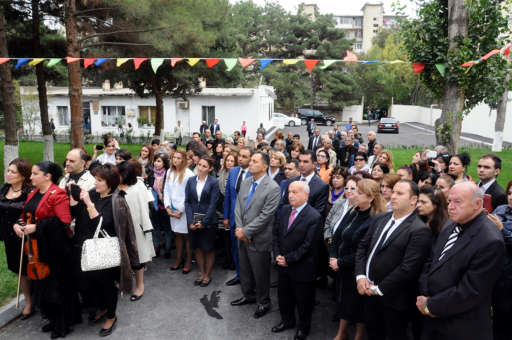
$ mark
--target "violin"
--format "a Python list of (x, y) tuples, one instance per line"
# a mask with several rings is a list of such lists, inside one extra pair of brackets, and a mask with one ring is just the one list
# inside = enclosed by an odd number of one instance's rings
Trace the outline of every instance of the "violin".
[[(47, 263), (41, 262), (39, 258), (39, 252), (37, 240), (29, 235), (26, 235), (27, 239), (23, 246), (24, 246), (24, 251), (28, 258), (27, 270), (27, 274), (30, 279), (35, 280), (41, 280), (47, 277), (50, 273), (50, 269)], [(32, 224), (32, 214), (28, 212), (26, 213), (27, 220), (27, 224)]]

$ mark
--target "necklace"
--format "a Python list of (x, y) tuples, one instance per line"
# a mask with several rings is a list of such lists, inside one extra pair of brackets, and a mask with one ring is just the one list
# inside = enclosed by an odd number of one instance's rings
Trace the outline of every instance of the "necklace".
[(12, 185), (11, 187), (11, 191), (14, 193), (20, 192), (22, 189), (22, 187), (21, 187), (17, 190), (16, 191)]

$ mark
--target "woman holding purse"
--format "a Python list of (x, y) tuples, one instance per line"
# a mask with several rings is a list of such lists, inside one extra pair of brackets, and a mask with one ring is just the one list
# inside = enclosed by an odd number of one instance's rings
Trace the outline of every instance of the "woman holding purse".
[(187, 183), (185, 191), (185, 201), (186, 217), (190, 233), (190, 242), (191, 248), (195, 250), (195, 255), (199, 268), (200, 274), (199, 278), (194, 281), (194, 284), (203, 287), (208, 286), (211, 281), (211, 273), (214, 263), (214, 245), (218, 221), (216, 210), (217, 201), (219, 197), (219, 185), (217, 179), (208, 175), (213, 169), (214, 160), (204, 155), (199, 161), (197, 167), (198, 171), (198, 175), (191, 178)]
[[(71, 198), (71, 211), (76, 220), (75, 239), (78, 244), (83, 244), (88, 239), (92, 238), (100, 222), (102, 230), (112, 237), (118, 236), (121, 259), (120, 266), (94, 271), (82, 272), (82, 278), (83, 284), (81, 288), (82, 297), (93, 307), (94, 311), (89, 316), (89, 321), (94, 324), (105, 320), (103, 327), (99, 332), (100, 336), (106, 336), (112, 333), (117, 322), (116, 311), (119, 289), (123, 293), (132, 294), (132, 267), (139, 266), (139, 260), (133, 224), (128, 206), (124, 198), (125, 192), (117, 190), (120, 180), (119, 172), (116, 167), (110, 164), (105, 164), (94, 169), (92, 173), (96, 179), (95, 188), (89, 192), (82, 190), (80, 196), (80, 201), (78, 202)], [(119, 281), (119, 288), (115, 285)]]

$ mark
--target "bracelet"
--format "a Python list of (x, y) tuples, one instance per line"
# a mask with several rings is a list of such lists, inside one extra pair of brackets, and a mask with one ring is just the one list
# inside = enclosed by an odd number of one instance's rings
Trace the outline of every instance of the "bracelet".
[(91, 206), (86, 208), (88, 212), (89, 211), (90, 211), (96, 207), (93, 205)]

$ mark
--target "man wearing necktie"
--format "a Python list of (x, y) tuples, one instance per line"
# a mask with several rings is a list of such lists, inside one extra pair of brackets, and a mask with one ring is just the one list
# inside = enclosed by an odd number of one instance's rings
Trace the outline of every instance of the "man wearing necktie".
[(320, 134), (320, 130), (317, 128), (315, 128), (314, 131), (314, 135), (311, 136), (308, 143), (308, 149), (314, 151), (320, 146), (321, 146), (322, 142)]
[(264, 315), (271, 309), (270, 293), (270, 272), (272, 240), (272, 228), (274, 220), (274, 215), (280, 200), (280, 189), (276, 182), (267, 175), (270, 160), (268, 155), (260, 151), (255, 151), (251, 158), (249, 170), (253, 177), (242, 182), (236, 203), (235, 214), (235, 235), (238, 240), (240, 280), (243, 297), (231, 302), (232, 306), (238, 306), (257, 302), (258, 306), (254, 314), (255, 319)]
[(417, 184), (408, 180), (401, 180), (394, 186), (391, 201), (393, 211), (375, 216), (365, 236), (360, 243), (357, 250), (355, 270), (358, 293), (365, 296), (364, 309), (365, 325), (369, 340), (379, 340), (383, 339), (398, 340), (407, 340), (407, 329), (410, 316), (415, 314), (410, 313), (415, 301), (417, 281), (424, 263), (429, 253), (431, 245), (431, 230), (420, 220), (415, 211), (419, 193)]
[[(443, 227), (432, 249), (431, 257), (424, 267), (419, 283), (419, 290), (421, 295), (417, 297), (416, 307), (425, 316), (423, 326), (422, 339), (464, 339), (493, 340), (493, 335), (490, 315), (493, 288), (503, 269), (505, 258), (504, 242), (500, 231), (486, 215), (482, 208), (483, 198), (482, 190), (471, 182), (462, 182), (450, 188), (448, 211), (450, 219)], [(507, 339), (511, 337), (509, 332)]]
[(316, 269), (319, 242), (321, 238), (322, 222), (321, 215), (307, 203), (310, 189), (306, 181), (295, 181), (290, 184), (288, 192), (290, 205), (285, 205), (276, 220), (273, 230), (273, 252), (276, 257), (276, 262), (278, 266), (278, 299), (281, 318), (281, 322), (272, 328), (272, 332), (280, 332), (296, 326), (295, 311), (297, 307), (299, 319), (295, 339), (305, 339), (309, 333), (315, 297), (315, 287)]

